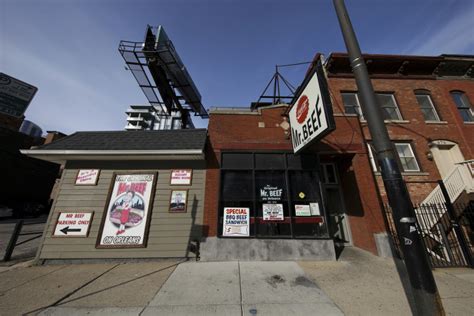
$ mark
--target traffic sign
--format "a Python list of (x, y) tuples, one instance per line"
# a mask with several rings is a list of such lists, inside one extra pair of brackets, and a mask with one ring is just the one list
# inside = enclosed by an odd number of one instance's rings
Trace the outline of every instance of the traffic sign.
[(92, 219), (93, 215), (93, 212), (60, 212), (57, 220), (55, 228), (53, 233), (53, 237), (87, 237)]

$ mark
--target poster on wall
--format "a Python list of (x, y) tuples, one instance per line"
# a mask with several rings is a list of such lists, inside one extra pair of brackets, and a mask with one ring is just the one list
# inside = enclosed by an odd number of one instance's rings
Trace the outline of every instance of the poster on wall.
[(191, 185), (192, 177), (192, 171), (191, 169), (188, 169), (184, 170), (172, 170), (171, 173), (171, 177), (170, 184), (173, 185)]
[(176, 213), (182, 213), (186, 212), (187, 208), (186, 209), (187, 203), (187, 190), (174, 190), (171, 192), (170, 201), (170, 205), (169, 212)]
[(78, 171), (75, 182), (75, 185), (96, 185), (99, 176), (100, 170), (98, 169), (82, 169)]
[(142, 174), (118, 174), (114, 175), (105, 212), (103, 216), (96, 247), (99, 248), (123, 248), (146, 247), (147, 237), (154, 193), (154, 186), (156, 179), (156, 174), (152, 173)]
[(265, 187), (261, 188), (260, 189), (260, 197), (262, 201), (280, 201), (282, 197), (283, 189), (276, 186), (266, 185)]
[(263, 220), (284, 220), (284, 217), (283, 204), (263, 204), (262, 206), (263, 216)]
[(314, 216), (319, 216), (321, 215), (319, 205), (320, 204), (316, 202), (314, 203), (310, 203), (310, 207), (311, 215)]
[(249, 237), (249, 228), (250, 208), (227, 207), (224, 208), (223, 229), (223, 236), (232, 237)]
[(295, 215), (298, 216), (311, 216), (310, 206), (308, 205), (295, 205)]

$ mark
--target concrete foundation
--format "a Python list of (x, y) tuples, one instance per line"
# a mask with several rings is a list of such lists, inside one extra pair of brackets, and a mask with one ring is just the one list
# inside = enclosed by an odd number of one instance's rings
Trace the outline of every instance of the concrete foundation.
[(376, 243), (377, 252), (378, 256), (385, 258), (390, 258), (394, 256), (393, 247), (391, 239), (389, 235), (386, 232), (382, 233), (374, 234), (375, 243)]
[(336, 254), (333, 240), (326, 239), (324, 240), (307, 240), (285, 239), (246, 239), (209, 237), (201, 243), (200, 253), (202, 261), (275, 261), (298, 260), (336, 260)]

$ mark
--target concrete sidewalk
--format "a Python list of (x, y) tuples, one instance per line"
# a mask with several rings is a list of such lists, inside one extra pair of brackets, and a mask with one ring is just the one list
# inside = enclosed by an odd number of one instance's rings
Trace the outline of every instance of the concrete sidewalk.
[[(0, 315), (179, 315), (387, 315), (410, 315), (410, 310), (393, 261), (377, 257), (356, 248), (346, 248), (337, 262), (196, 262), (159, 261), (155, 262), (54, 265), (10, 268), (0, 274)], [(450, 315), (471, 315), (474, 310), (474, 269), (439, 269), (434, 272), (446, 312)]]

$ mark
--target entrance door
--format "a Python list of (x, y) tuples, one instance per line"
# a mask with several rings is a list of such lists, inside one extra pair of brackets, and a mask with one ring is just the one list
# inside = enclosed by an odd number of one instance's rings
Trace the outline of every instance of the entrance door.
[(449, 174), (455, 167), (457, 163), (464, 161), (464, 158), (457, 144), (453, 142), (444, 140), (436, 140), (430, 143), (431, 151), (435, 162), (440, 173), (442, 179), (449, 175)]
[(328, 216), (329, 233), (334, 238), (335, 242), (350, 245), (351, 243), (350, 230), (346, 213), (345, 205), (344, 205), (342, 192), (339, 185), (339, 180), (335, 165), (336, 164), (322, 164), (323, 174), (323, 184), (325, 199), (325, 204)]

